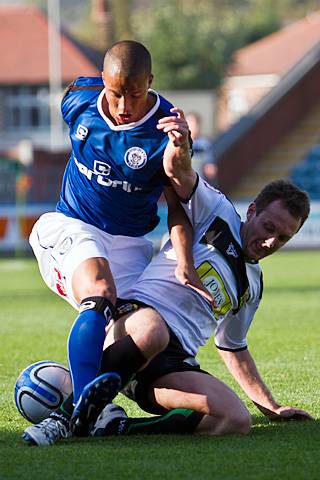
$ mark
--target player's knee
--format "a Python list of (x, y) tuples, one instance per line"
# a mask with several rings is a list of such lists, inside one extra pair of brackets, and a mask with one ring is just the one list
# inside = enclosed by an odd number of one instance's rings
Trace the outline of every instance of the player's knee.
[(252, 421), (251, 423), (251, 418), (248, 412), (246, 413), (237, 414), (235, 411), (233, 415), (225, 415), (217, 417), (213, 415), (208, 415), (204, 417), (204, 421), (199, 425), (197, 433), (209, 435), (213, 435), (217, 436), (231, 434), (237, 434), (246, 435), (250, 432)]
[(233, 433), (247, 435), (250, 431), (251, 430), (252, 422), (251, 416), (247, 410), (245, 409), (247, 408), (243, 408), (240, 410), (235, 412), (234, 411), (232, 415), (229, 415), (227, 419), (229, 433)]
[(131, 335), (135, 342), (144, 353), (147, 359), (151, 358), (165, 349), (169, 342), (169, 333), (167, 325), (160, 315), (150, 309), (144, 309), (139, 311), (139, 318), (132, 316), (126, 324), (127, 329), (127, 333)]
[(249, 433), (252, 425), (251, 415), (250, 414), (244, 405), (240, 400), (237, 404), (233, 404), (232, 408), (220, 409), (219, 414), (214, 405), (208, 405), (208, 410), (204, 408), (202, 412), (208, 412), (200, 428), (200, 433), (212, 435), (240, 434), (245, 435)]
[(106, 279), (101, 279), (97, 281), (86, 282), (82, 285), (81, 290), (81, 302), (84, 298), (91, 297), (98, 297), (107, 298), (114, 306), (116, 301), (116, 290), (113, 285), (108, 282)]
[(168, 344), (170, 339), (169, 332), (167, 325), (163, 319), (161, 318), (163, 317), (158, 316), (153, 326), (154, 337), (156, 340), (159, 352), (160, 351), (161, 351), (165, 348), (166, 348)]
[(167, 326), (163, 319), (160, 317), (158, 317), (153, 319), (153, 320), (149, 322), (145, 333), (148, 338), (152, 339), (152, 344), (154, 352), (156, 353), (160, 352), (165, 349), (169, 342), (169, 334)]
[[(102, 296), (90, 296), (85, 298), (81, 301), (79, 311), (79, 315), (84, 315), (85, 312), (91, 311), (104, 316), (107, 324), (114, 318), (115, 311), (115, 307), (109, 299)], [(90, 315), (90, 322), (100, 323), (101, 315)], [(88, 316), (86, 313), (86, 320), (88, 320)]]

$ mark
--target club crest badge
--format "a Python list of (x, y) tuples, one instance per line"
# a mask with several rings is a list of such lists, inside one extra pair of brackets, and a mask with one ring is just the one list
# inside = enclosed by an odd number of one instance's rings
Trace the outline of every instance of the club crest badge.
[(142, 148), (138, 147), (130, 147), (126, 152), (124, 158), (125, 162), (127, 166), (133, 169), (140, 169), (146, 164), (147, 160), (147, 155), (145, 151)]

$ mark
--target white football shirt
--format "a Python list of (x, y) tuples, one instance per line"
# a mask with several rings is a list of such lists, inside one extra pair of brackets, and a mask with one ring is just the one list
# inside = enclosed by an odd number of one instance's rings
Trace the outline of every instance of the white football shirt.
[(261, 270), (259, 265), (246, 263), (246, 270), (249, 283), (249, 290), (245, 303), (235, 315), (233, 311), (237, 309), (238, 303), (236, 279), (227, 261), (215, 247), (199, 242), (215, 218), (219, 217), (227, 223), (235, 239), (241, 247), (242, 241), (240, 236), (241, 220), (233, 205), (222, 193), (199, 178), (199, 181), (189, 201), (183, 205), (186, 212), (194, 228), (194, 244), (193, 251), (195, 265), (203, 283), (213, 295), (216, 300), (217, 305), (213, 310), (205, 299), (191, 288), (183, 285), (175, 278), (176, 256), (170, 241), (167, 242), (157, 256), (153, 259), (128, 295), (129, 298), (134, 298), (152, 306), (158, 311), (179, 339), (185, 350), (192, 355), (196, 355), (199, 348), (214, 332), (216, 346), (221, 349), (236, 351), (247, 347), (246, 336), (261, 298)]

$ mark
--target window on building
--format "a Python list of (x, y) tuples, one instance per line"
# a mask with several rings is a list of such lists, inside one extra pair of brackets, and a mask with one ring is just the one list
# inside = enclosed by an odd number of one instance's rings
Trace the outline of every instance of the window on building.
[(42, 86), (13, 86), (7, 88), (5, 94), (5, 106), (6, 118), (5, 127), (7, 131), (12, 131), (23, 130), (25, 133), (28, 129), (36, 130), (47, 129), (50, 123), (49, 102), (49, 94), (48, 87)]

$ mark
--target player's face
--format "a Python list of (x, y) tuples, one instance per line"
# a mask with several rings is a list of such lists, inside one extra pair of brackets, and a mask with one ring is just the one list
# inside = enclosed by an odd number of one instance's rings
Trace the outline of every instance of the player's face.
[(149, 109), (148, 96), (148, 90), (151, 84), (152, 79), (152, 75), (148, 76), (144, 74), (133, 77), (124, 77), (118, 74), (112, 75), (104, 74), (103, 79), (106, 90), (105, 96), (107, 101), (106, 107), (108, 111), (106, 112), (116, 125), (120, 125), (135, 122), (143, 118)]
[(301, 223), (301, 219), (297, 219), (291, 215), (288, 211), (282, 204), (281, 200), (275, 200), (257, 215), (256, 212), (256, 207), (254, 203), (250, 204), (247, 214), (247, 220), (242, 227), (241, 234), (244, 252), (247, 258), (257, 261), (273, 253), (287, 243), (299, 229)]

